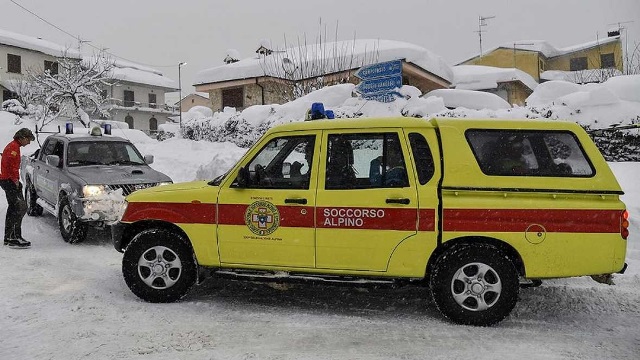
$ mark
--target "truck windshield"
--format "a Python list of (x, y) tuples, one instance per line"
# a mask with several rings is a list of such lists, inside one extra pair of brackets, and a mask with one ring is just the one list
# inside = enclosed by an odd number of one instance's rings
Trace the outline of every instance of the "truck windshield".
[(113, 142), (71, 142), (68, 147), (66, 160), (67, 166), (72, 167), (77, 166), (100, 165), (140, 165), (145, 164), (144, 160), (138, 151), (132, 144), (124, 142)]

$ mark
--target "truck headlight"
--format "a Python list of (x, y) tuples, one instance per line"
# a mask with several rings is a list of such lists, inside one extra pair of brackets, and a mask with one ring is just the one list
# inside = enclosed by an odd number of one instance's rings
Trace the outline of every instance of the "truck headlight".
[(85, 198), (88, 197), (94, 197), (99, 196), (105, 194), (105, 187), (102, 185), (87, 185), (83, 186), (83, 195)]

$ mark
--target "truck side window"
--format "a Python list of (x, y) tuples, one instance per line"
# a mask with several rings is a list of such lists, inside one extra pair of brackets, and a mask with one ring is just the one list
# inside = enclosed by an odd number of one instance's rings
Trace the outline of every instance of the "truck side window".
[(39, 160), (43, 161), (43, 163), (46, 159), (47, 154), (48, 155), (52, 155), (54, 152), (55, 147), (58, 142), (58, 140), (51, 138), (53, 139), (49, 139), (43, 148), (39, 155)]
[(360, 134), (341, 134), (329, 135), (328, 142), (325, 187), (330, 190), (343, 189), (353, 189), (403, 187), (409, 186), (404, 157), (397, 133), (364, 133)]
[(308, 189), (310, 183), (312, 163), (314, 155), (315, 136), (311, 135), (307, 136), (299, 136), (275, 138), (268, 142), (250, 162), (247, 166), (250, 176), (250, 181), (247, 187), (254, 188), (285, 189)]
[(581, 147), (577, 138), (573, 133), (566, 131), (490, 130), (467, 130), (466, 136), (482, 172), (488, 175), (503, 176), (534, 176), (557, 177), (592, 177), (595, 173), (594, 168)]
[(435, 170), (433, 157), (431, 151), (427, 142), (423, 135), (418, 133), (409, 133), (409, 139), (418, 177), (419, 183), (422, 185), (426, 184), (433, 176)]

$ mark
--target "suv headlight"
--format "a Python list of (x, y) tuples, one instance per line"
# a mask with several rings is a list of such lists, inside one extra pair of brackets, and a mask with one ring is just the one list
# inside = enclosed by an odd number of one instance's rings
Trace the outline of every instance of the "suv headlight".
[(174, 183), (171, 182), (162, 182), (158, 183), (158, 186), (170, 185)]
[(105, 187), (102, 185), (84, 185), (82, 191), (83, 189), (83, 195), (85, 198), (88, 197), (94, 197), (99, 196), (105, 194)]

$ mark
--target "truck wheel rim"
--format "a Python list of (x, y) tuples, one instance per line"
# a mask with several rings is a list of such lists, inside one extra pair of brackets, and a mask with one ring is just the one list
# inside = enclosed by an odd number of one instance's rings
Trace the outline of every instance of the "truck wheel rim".
[(67, 205), (63, 207), (62, 212), (61, 221), (62, 219), (62, 225), (66, 233), (71, 231), (72, 223), (72, 218), (71, 211), (70, 207)]
[(488, 309), (495, 305), (499, 298), (502, 290), (502, 282), (497, 272), (490, 266), (483, 263), (476, 262), (469, 263), (459, 268), (455, 273), (451, 282), (451, 292), (454, 299), (462, 308), (471, 311), (483, 311)]
[(140, 257), (137, 264), (138, 274), (141, 280), (149, 287), (160, 290), (169, 288), (176, 284), (179, 280), (182, 272), (182, 266), (179, 256), (172, 250), (163, 246), (155, 246), (146, 250)]

